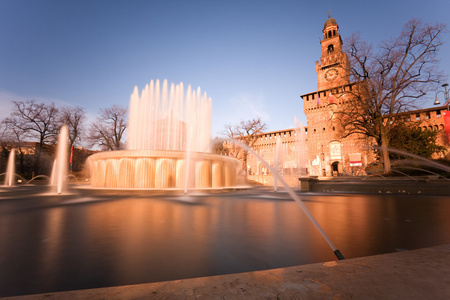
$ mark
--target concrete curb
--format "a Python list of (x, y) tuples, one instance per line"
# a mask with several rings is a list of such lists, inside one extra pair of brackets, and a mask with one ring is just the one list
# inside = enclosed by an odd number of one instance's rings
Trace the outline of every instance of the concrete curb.
[(5, 299), (134, 299), (450, 299), (450, 245), (443, 245), (434, 247), (395, 253), (306, 265), (261, 271), (181, 280), (124, 286), (32, 295), (6, 298)]

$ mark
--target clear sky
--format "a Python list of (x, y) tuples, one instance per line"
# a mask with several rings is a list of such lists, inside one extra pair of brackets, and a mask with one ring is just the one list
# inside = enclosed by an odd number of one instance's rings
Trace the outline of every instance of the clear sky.
[[(301, 0), (246, 1), (220, 0), (199, 1), (89, 0), (0, 0), (0, 119), (9, 114), (11, 100), (32, 99), (53, 102), (58, 105), (77, 105), (85, 108), (92, 120), (97, 114), (98, 110), (116, 104), (127, 106), (135, 84), (140, 90), (152, 79), (166, 79), (170, 82), (189, 84), (194, 88), (201, 87), (212, 99), (212, 137), (226, 125), (259, 116), (267, 123), (270, 131), (293, 128), (295, 115), (306, 125), (300, 95), (314, 91), (318, 87), (314, 61), (319, 60), (323, 25), (328, 17), (328, 9), (337, 21), (344, 39), (358, 30), (363, 38), (376, 45), (381, 41), (398, 35), (403, 25), (412, 18), (419, 18), (423, 21), (449, 23), (450, 0), (390, 0), (368, 1), (354, 0), (313, 1)], [(441, 68), (450, 75), (450, 33), (444, 36), (445, 43), (441, 53)], [(431, 107), (434, 95), (430, 95)]]

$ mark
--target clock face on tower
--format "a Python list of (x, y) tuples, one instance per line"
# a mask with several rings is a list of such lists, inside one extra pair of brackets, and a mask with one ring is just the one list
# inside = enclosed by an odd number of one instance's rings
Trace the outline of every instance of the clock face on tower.
[(324, 76), (325, 80), (330, 81), (331, 81), (335, 80), (338, 76), (338, 70), (333, 68), (334, 69), (330, 69), (326, 71)]

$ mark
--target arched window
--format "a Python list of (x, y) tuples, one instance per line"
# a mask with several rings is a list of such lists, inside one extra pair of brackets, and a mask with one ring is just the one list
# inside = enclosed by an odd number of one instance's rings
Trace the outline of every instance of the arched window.
[(331, 43), (328, 47), (328, 53), (332, 53), (334, 51), (334, 47)]
[(331, 38), (331, 31), (329, 31), (328, 34), (328, 38)]

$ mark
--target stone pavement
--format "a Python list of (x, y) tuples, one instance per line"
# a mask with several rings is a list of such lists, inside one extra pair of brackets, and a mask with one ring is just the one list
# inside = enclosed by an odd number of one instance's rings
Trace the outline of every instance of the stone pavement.
[(56, 299), (450, 299), (450, 245), (443, 245), (429, 248), (351, 259), (261, 271), (209, 277), (144, 284), (73, 291), (14, 297), (5, 299), (47, 299), (51, 300)]

